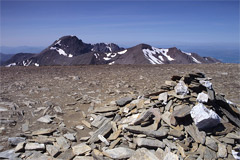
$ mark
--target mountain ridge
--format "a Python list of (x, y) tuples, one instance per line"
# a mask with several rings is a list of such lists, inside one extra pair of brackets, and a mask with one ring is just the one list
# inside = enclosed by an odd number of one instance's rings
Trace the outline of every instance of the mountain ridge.
[(184, 52), (179, 49), (175, 47), (167, 48), (168, 49), (161, 48), (157, 48), (147, 44), (142, 43), (132, 47), (126, 49), (118, 46), (117, 44), (111, 43), (98, 43), (94, 44), (86, 43), (79, 39), (75, 36), (64, 36), (53, 42), (50, 46), (49, 46), (37, 54), (33, 54), (26, 58), (22, 58), (20, 54), (16, 54), (19, 59), (11, 59), (6, 63), (7, 66), (11, 66), (15, 65), (20, 66), (29, 66), (33, 65), (38, 66), (70, 65), (80, 65), (85, 64), (89, 65), (110, 64), (108, 65), (117, 64), (175, 64), (206, 63), (219, 63), (220, 61), (214, 58), (210, 57), (202, 57), (195, 53), (190, 53)]

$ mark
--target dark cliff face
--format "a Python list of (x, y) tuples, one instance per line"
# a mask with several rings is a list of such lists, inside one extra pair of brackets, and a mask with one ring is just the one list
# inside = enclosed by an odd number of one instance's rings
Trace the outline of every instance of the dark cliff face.
[(158, 48), (151, 46), (147, 44), (140, 44), (136, 46), (126, 49), (122, 48), (117, 45), (113, 43), (108, 44), (104, 43), (88, 44), (79, 39), (75, 36), (65, 36), (55, 41), (55, 42), (38, 54), (18, 54), (12, 57), (6, 64), (15, 63), (15, 65), (26, 66), (33, 65), (37, 66), (52, 65), (70, 65), (93, 64), (176, 64), (207, 63), (216, 63), (221, 62), (213, 58), (209, 57), (202, 57), (195, 53), (187, 53), (180, 50), (175, 47), (166, 49)]

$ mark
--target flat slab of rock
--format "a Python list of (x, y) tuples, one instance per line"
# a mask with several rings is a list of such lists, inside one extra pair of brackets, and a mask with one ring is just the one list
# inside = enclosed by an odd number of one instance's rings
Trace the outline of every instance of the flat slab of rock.
[(14, 149), (9, 149), (11, 150), (5, 150), (7, 151), (0, 152), (0, 159), (4, 159), (15, 160), (20, 160), (20, 158), (16, 158), (19, 156), (19, 153), (15, 153)]
[(85, 153), (86, 152), (91, 151), (91, 148), (87, 145), (84, 143), (80, 143), (82, 144), (79, 144), (75, 146), (72, 147), (74, 155), (81, 155)]
[(71, 141), (76, 141), (75, 135), (71, 133), (67, 133), (63, 135), (64, 137)]
[(56, 140), (57, 143), (59, 148), (63, 150), (64, 151), (66, 151), (70, 146), (65, 138), (61, 136), (62, 137), (57, 137)]
[(94, 158), (93, 157), (85, 156), (76, 156), (76, 158), (75, 156), (73, 160), (94, 160)]
[(98, 129), (94, 132), (88, 141), (89, 144), (91, 144), (99, 140), (98, 135), (100, 135), (104, 136), (111, 130), (112, 126), (109, 120), (107, 123), (105, 123)]
[(103, 150), (103, 154), (113, 159), (126, 159), (131, 157), (135, 152), (134, 150), (127, 148), (122, 147), (118, 147), (118, 148), (111, 149), (104, 151)]
[(145, 148), (139, 148), (141, 149), (137, 149), (135, 153), (128, 159), (130, 160), (159, 160), (154, 153), (153, 153)]
[(172, 115), (177, 118), (182, 118), (190, 114), (191, 108), (191, 107), (187, 105), (183, 105), (180, 109), (173, 111)]
[(162, 128), (162, 127), (155, 131), (154, 130), (153, 131), (151, 127), (147, 127), (135, 126), (128, 126), (124, 128), (130, 132), (134, 133), (143, 134), (144, 134), (148, 136), (153, 137), (159, 138), (163, 137), (167, 135), (169, 130), (165, 128)]
[(93, 112), (95, 113), (99, 113), (108, 112), (117, 111), (118, 109), (118, 107), (116, 106), (105, 106), (107, 107), (103, 107), (95, 108)]
[(185, 126), (185, 129), (191, 136), (195, 141), (195, 142), (203, 144), (205, 143), (206, 135), (206, 133), (204, 132), (199, 132), (198, 128), (194, 125), (188, 125), (190, 126)]
[(138, 146), (143, 147), (150, 147), (161, 148), (165, 148), (165, 144), (162, 142), (156, 139), (152, 140), (154, 139), (144, 138), (135, 138), (133, 139), (134, 143), (136, 143)]
[(53, 145), (46, 145), (46, 149), (49, 154), (53, 157), (54, 157), (59, 154), (59, 152), (58, 148)]
[(54, 129), (49, 128), (47, 129), (42, 129), (35, 131), (32, 132), (32, 135), (45, 135), (50, 134), (56, 130)]
[(9, 138), (8, 139), (8, 143), (13, 146), (16, 146), (18, 143), (23, 142), (27, 139), (23, 137), (11, 137)]
[(125, 97), (118, 99), (116, 102), (117, 105), (121, 107), (131, 102), (133, 99), (132, 97)]
[(40, 151), (45, 150), (45, 145), (44, 144), (34, 143), (27, 143), (25, 147), (25, 150), (39, 150)]

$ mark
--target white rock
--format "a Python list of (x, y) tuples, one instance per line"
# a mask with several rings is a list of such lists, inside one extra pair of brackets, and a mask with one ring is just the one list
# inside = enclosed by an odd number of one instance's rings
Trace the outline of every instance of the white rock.
[(208, 101), (208, 94), (206, 94), (202, 92), (198, 94), (197, 98), (197, 102), (203, 103), (207, 103)]
[(101, 135), (98, 135), (99, 140), (100, 140), (108, 146), (109, 144), (109, 143), (105, 137)]
[(25, 147), (25, 150), (45, 150), (45, 145), (44, 144), (34, 143), (27, 143)]
[(212, 83), (209, 81), (203, 80), (198, 81), (204, 86), (209, 89), (212, 89)]
[(183, 81), (179, 81), (179, 82), (174, 88), (175, 91), (177, 95), (187, 95), (189, 93), (188, 88), (184, 82)]
[(83, 125), (79, 125), (75, 127), (78, 129), (83, 130), (84, 128), (84, 126)]
[(53, 121), (51, 116), (47, 115), (44, 116), (39, 118), (37, 121), (45, 123), (51, 123)]
[(167, 103), (168, 93), (166, 92), (159, 94), (158, 100), (160, 101), (164, 101), (162, 103), (166, 105)]
[(191, 116), (194, 121), (194, 122), (199, 129), (210, 128), (215, 126), (219, 124), (220, 122), (220, 117), (212, 110), (207, 109), (202, 103), (199, 103), (195, 106), (194, 106), (190, 112)]

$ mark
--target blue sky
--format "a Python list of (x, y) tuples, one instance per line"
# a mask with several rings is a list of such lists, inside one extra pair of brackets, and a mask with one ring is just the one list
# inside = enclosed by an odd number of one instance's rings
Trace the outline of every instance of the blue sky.
[(190, 45), (205, 44), (228, 45), (238, 47), (239, 43), (239, 1), (174, 1), (76, 1), (29, 1), (8, 1), (1, 0), (1, 45), (8, 46), (48, 46), (55, 40), (65, 35), (75, 35), (79, 38), (88, 43), (105, 42), (113, 42), (123, 46), (132, 46), (141, 43), (145, 43), (157, 46), (166, 45)]

